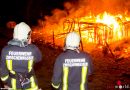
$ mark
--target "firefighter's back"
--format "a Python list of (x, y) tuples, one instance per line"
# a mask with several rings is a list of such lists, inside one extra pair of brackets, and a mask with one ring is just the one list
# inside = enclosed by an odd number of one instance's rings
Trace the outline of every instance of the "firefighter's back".
[[(85, 90), (87, 90), (87, 84), (86, 80), (87, 82), (88, 68), (92, 68), (90, 67), (88, 67), (91, 61), (90, 62), (90, 57), (87, 53), (83, 52), (81, 52), (77, 53), (76, 51), (68, 50), (66, 51), (64, 52), (66, 53), (62, 53), (60, 57), (61, 57), (63, 61), (62, 60), (63, 70), (63, 85), (62, 83), (63, 87), (62, 85), (63, 89), (65, 85), (66, 86), (68, 87), (68, 90), (83, 90), (80, 88), (86, 88)], [(66, 83), (66, 79), (67, 81), (69, 83)]]

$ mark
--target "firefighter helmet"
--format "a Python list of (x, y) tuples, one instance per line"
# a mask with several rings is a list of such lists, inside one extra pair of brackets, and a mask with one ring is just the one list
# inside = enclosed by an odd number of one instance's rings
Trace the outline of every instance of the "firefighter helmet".
[(14, 39), (23, 40), (27, 40), (28, 38), (29, 33), (31, 30), (31, 29), (26, 23), (22, 22), (18, 24), (14, 27), (13, 39), (14, 37)]
[(66, 39), (66, 43), (65, 41), (66, 45), (66, 47), (65, 45), (66, 49), (70, 49), (75, 50), (73, 49), (79, 48), (80, 41), (80, 37), (78, 33), (74, 32), (70, 32), (67, 36)]

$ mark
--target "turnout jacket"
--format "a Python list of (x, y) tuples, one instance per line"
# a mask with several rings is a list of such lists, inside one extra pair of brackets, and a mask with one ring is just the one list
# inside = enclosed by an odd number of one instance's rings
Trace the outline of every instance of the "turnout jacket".
[(91, 58), (89, 54), (84, 52), (79, 52), (79, 53), (75, 51), (71, 50), (68, 50), (62, 53), (58, 56), (54, 65), (54, 67), (52, 79), (52, 86), (57, 89), (62, 90), (88, 90), (87, 81), (88, 75), (91, 75), (93, 71), (92, 67), (92, 63)]
[[(1, 54), (1, 59), (0, 63), (1, 73), (0, 71), (1, 76), (1, 80), (4, 82), (14, 90), (20, 89), (21, 90), (21, 89), (32, 90), (37, 90), (38, 88), (36, 77), (35, 78), (33, 67), (34, 63), (41, 61), (42, 57), (40, 50), (34, 45), (32, 44), (30, 44), (24, 47), (20, 47), (16, 45), (8, 45), (3, 48)], [(24, 79), (20, 81), (19, 78), (18, 74), (23, 75), (21, 74), (25, 74), (27, 77)]]

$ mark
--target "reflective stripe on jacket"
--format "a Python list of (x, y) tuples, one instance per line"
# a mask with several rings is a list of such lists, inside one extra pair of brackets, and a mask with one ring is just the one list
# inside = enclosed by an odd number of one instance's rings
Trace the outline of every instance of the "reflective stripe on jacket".
[(38, 88), (37, 81), (35, 76), (34, 73), (29, 78), (29, 83), (27, 82), (28, 83), (27, 85), (25, 80), (23, 86), (21, 86), (21, 83), (18, 78), (13, 78), (9, 75), (12, 75), (10, 74), (17, 75), (17, 73), (23, 73), (27, 74), (31, 72), (31, 71), (34, 72), (33, 67), (33, 65), (37, 62), (41, 61), (42, 57), (40, 50), (35, 46), (35, 45), (31, 44), (25, 47), (20, 47), (12, 45), (8, 45), (3, 48), (1, 53), (1, 57), (0, 68), (2, 69), (0, 73), (1, 75), (1, 80), (6, 82), (12, 89), (17, 89), (15, 90), (23, 88), (29, 90), (27, 89), (32, 90), (34, 90)]
[(54, 88), (58, 88), (60, 90), (88, 90), (87, 79), (89, 74), (90, 75), (91, 75), (93, 70), (92, 69), (92, 63), (90, 55), (84, 52), (77, 53), (77, 52), (71, 50), (67, 50), (67, 51), (62, 53), (58, 56), (54, 65), (53, 75), (52, 80), (52, 85)]

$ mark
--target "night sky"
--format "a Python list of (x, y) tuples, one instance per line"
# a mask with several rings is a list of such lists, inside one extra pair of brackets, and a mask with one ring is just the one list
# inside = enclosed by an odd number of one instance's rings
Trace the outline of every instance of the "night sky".
[(17, 22), (23, 21), (27, 21), (32, 24), (35, 23), (36, 19), (40, 18), (46, 15), (51, 15), (51, 11), (56, 8), (64, 9), (63, 8), (63, 2), (68, 1), (72, 1), (70, 0), (1, 0), (0, 5), (0, 23), (4, 23), (10, 20), (13, 20)]
[[(52, 10), (56, 8), (63, 9), (64, 9), (63, 4), (63, 3), (67, 1), (71, 2), (75, 2), (80, 1), (80, 2), (85, 1), (90, 1), (90, 5), (92, 5), (92, 8), (95, 13), (95, 9), (93, 9), (94, 8), (96, 7), (97, 10), (97, 6), (99, 9), (99, 11), (105, 7), (107, 7), (104, 9), (109, 11), (109, 10), (112, 6), (110, 5), (114, 5), (114, 9), (112, 7), (112, 9), (118, 11), (115, 9), (126, 10), (123, 8), (128, 8), (129, 11), (130, 9), (130, 2), (129, 2), (130, 0), (0, 0), (0, 24), (3, 23), (1, 24), (5, 23), (10, 20), (13, 20), (17, 22), (25, 21), (31, 24), (35, 24), (38, 18), (42, 18), (46, 15), (51, 15)], [(115, 8), (116, 3), (115, 5), (116, 2), (118, 6), (116, 7)], [(102, 6), (102, 3), (106, 3), (104, 4)], [(108, 3), (109, 2), (111, 3)]]

